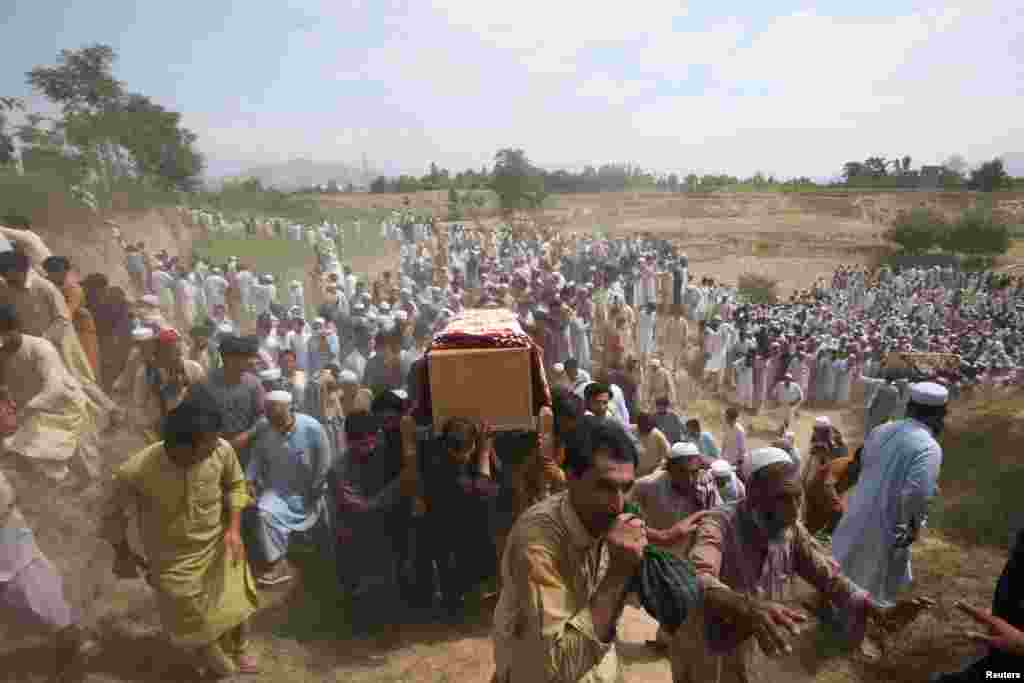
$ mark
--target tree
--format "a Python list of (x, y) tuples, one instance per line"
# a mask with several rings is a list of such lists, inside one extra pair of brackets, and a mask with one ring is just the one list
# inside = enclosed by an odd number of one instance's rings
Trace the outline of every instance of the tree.
[(875, 177), (887, 176), (888, 163), (885, 157), (869, 157), (864, 161), (863, 166), (867, 173)]
[(901, 169), (903, 173), (908, 173), (910, 169), (912, 161), (912, 156), (907, 155), (902, 158), (902, 167)]
[(949, 227), (943, 216), (925, 208), (916, 208), (908, 212), (901, 212), (897, 217), (894, 223), (883, 235), (885, 239), (900, 246), (903, 251), (909, 254), (918, 254), (926, 252), (932, 248), (945, 242)]
[(868, 171), (863, 163), (854, 161), (844, 163), (842, 175), (848, 184), (853, 179), (862, 176), (867, 175)]
[(963, 176), (966, 172), (968, 168), (968, 164), (965, 158), (959, 154), (953, 154), (947, 159), (943, 165), (945, 169), (956, 175)]
[(532, 165), (522, 149), (507, 148), (497, 151), (491, 188), (498, 196), (501, 207), (506, 212), (524, 209), (535, 209), (541, 206), (546, 196), (543, 177), (538, 169)]
[(945, 245), (948, 251), (974, 257), (991, 257), (1004, 254), (1009, 250), (1011, 239), (1009, 227), (1005, 224), (996, 220), (989, 209), (983, 207), (966, 210), (950, 229)]
[(326, 188), (326, 192), (332, 194), (336, 194), (341, 192), (340, 188), (336, 180), (330, 179), (327, 184)]
[(152, 181), (169, 189), (195, 189), (204, 166), (202, 155), (196, 150), (197, 135), (180, 126), (180, 114), (166, 109), (143, 95), (126, 91), (123, 83), (112, 76), (112, 68), (117, 55), (111, 47), (97, 44), (74, 50), (61, 50), (56, 66), (33, 68), (27, 75), (28, 84), (61, 107), (62, 116), (54, 124), (54, 132), (61, 134), (84, 164), (102, 175), (110, 188), (117, 177)]
[(691, 192), (695, 192), (698, 190), (699, 182), (699, 177), (693, 173), (689, 173), (685, 179), (686, 191)]
[(379, 176), (371, 182), (369, 189), (371, 193), (379, 194), (382, 193), (388, 193), (393, 191), (390, 181), (385, 176)]
[(984, 163), (977, 169), (971, 171), (970, 178), (968, 185), (969, 189), (985, 192), (991, 192), (1002, 189), (1009, 189), (1012, 185), (1012, 181), (1005, 169), (1002, 159), (996, 158), (991, 161)]
[(680, 180), (678, 175), (673, 172), (668, 175), (667, 182), (667, 187), (669, 191), (674, 193), (680, 191)]
[(11, 163), (15, 158), (14, 136), (7, 131), (7, 112), (20, 111), (25, 111), (25, 105), (21, 99), (12, 97), (0, 97), (0, 166), (5, 166)]

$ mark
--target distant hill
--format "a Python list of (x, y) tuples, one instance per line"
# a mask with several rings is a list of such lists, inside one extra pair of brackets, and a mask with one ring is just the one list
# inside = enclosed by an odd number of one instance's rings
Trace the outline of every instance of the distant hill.
[(350, 183), (356, 185), (368, 185), (380, 172), (372, 167), (364, 174), (361, 165), (338, 162), (334, 163), (321, 163), (303, 159), (296, 159), (284, 163), (265, 165), (249, 168), (237, 174), (236, 177), (253, 177), (259, 179), (265, 187), (273, 187), (280, 190), (293, 190), (314, 185), (327, 185), (332, 179), (342, 188)]

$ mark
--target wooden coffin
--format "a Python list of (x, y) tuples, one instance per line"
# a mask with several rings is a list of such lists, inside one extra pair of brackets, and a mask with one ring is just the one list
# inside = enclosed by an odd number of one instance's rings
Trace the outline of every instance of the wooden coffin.
[(465, 349), (431, 350), (427, 357), (434, 430), (439, 431), (448, 419), (456, 417), (489, 422), (496, 431), (531, 430), (537, 428), (533, 410), (534, 404), (530, 348), (467, 348)]

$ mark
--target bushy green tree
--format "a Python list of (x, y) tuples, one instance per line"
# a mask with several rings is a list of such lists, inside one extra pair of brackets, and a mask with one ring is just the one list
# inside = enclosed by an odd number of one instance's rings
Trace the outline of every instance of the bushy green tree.
[(997, 220), (988, 208), (981, 207), (966, 210), (951, 227), (945, 242), (945, 248), (952, 253), (961, 254), (971, 257), (992, 257), (1004, 254), (1009, 250), (1011, 239), (1009, 226)]
[(991, 161), (984, 163), (977, 169), (971, 171), (970, 178), (968, 185), (969, 189), (985, 192), (991, 192), (1004, 189), (1009, 189), (1012, 185), (1012, 180), (1006, 171), (1002, 159), (996, 158)]
[(505, 148), (496, 153), (491, 189), (498, 195), (501, 208), (505, 211), (540, 208), (546, 196), (544, 181), (539, 169), (533, 166), (522, 149)]
[(884, 234), (885, 239), (900, 246), (903, 251), (909, 254), (918, 254), (926, 252), (934, 247), (942, 245), (947, 238), (949, 227), (944, 217), (924, 207), (900, 213), (891, 227)]
[(170, 189), (195, 190), (204, 166), (203, 158), (196, 148), (197, 136), (180, 125), (181, 114), (166, 109), (143, 94), (127, 92), (122, 82), (113, 77), (112, 70), (117, 55), (111, 47), (97, 44), (74, 50), (61, 50), (57, 66), (39, 66), (28, 72), (27, 79), (30, 86), (61, 107), (61, 117), (55, 120), (51, 132), (61, 135), (64, 142), (75, 150), (74, 155), (105, 180), (109, 189), (117, 178), (132, 178)]

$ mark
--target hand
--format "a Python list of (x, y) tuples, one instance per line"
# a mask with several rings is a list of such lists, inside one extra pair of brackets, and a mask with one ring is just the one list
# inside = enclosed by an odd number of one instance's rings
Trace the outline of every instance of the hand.
[(870, 617), (884, 630), (890, 634), (895, 634), (907, 627), (911, 623), (923, 612), (935, 606), (936, 602), (929, 598), (922, 597), (918, 598), (901, 600), (890, 606), (881, 606), (873, 605), (870, 611)]
[(711, 510), (701, 510), (687, 517), (673, 525), (672, 530), (673, 535), (677, 538), (677, 541), (682, 541), (691, 535), (695, 530), (700, 520), (708, 514)]
[(970, 616), (977, 622), (986, 627), (988, 633), (982, 633), (969, 631), (965, 634), (971, 641), (984, 643), (995, 649), (1017, 656), (1024, 656), (1024, 633), (1011, 625), (1001, 618), (962, 602), (958, 601), (953, 604)]
[(807, 621), (807, 617), (804, 613), (777, 603), (766, 601), (752, 601), (748, 624), (757, 640), (762, 650), (766, 655), (771, 656), (783, 653), (791, 653), (792, 649), (788, 642), (787, 633), (794, 636), (800, 633), (799, 625)]
[(644, 550), (648, 542), (645, 522), (634, 514), (620, 514), (612, 526), (606, 537), (609, 549), (609, 573), (620, 577), (629, 578), (633, 576), (643, 559)]
[(234, 564), (237, 564), (245, 559), (245, 552), (239, 530), (235, 529), (229, 529), (225, 532), (224, 539), (226, 548), (231, 557)]

